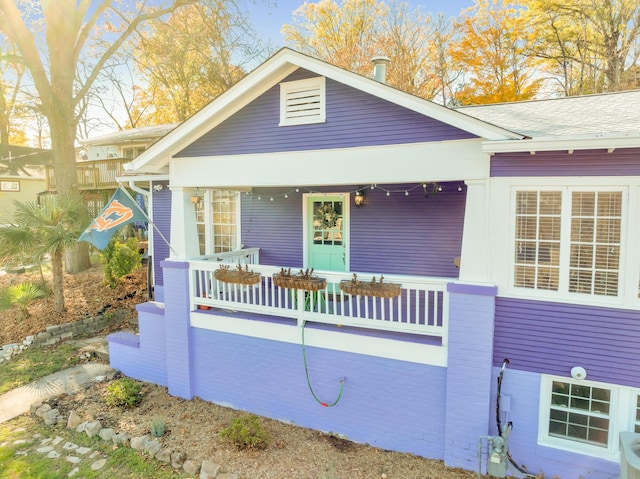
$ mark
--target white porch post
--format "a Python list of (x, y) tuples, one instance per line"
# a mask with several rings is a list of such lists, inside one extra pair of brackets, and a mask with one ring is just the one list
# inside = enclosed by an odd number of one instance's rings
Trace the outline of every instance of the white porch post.
[(490, 280), (489, 261), (489, 246), (488, 223), (489, 219), (487, 185), (487, 180), (466, 180), (467, 192), (460, 268), (459, 281), (466, 283), (486, 283)]
[(194, 188), (174, 187), (170, 187), (172, 192), (171, 209), (171, 242), (172, 250), (170, 253), (170, 259), (189, 259), (200, 255), (198, 237), (196, 225), (195, 207), (191, 202), (191, 196), (195, 194)]

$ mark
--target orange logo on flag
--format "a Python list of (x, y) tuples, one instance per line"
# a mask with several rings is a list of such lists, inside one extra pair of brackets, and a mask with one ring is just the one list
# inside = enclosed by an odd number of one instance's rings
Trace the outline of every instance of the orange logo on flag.
[(95, 219), (93, 224), (88, 229), (94, 229), (99, 232), (105, 231), (123, 224), (130, 220), (134, 215), (132, 209), (123, 205), (116, 200), (113, 200), (109, 206), (102, 212), (102, 214)]

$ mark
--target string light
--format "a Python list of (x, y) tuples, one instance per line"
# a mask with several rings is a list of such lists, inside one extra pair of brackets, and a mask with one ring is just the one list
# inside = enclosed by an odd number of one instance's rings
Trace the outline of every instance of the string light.
[[(411, 192), (417, 189), (422, 189), (425, 199), (430, 194), (435, 194), (446, 191), (456, 191), (452, 188), (456, 188), (459, 193), (464, 191), (463, 185), (459, 185), (444, 186), (434, 182), (421, 182), (412, 187), (405, 189), (396, 189), (386, 188), (377, 184), (370, 184), (369, 187), (372, 190), (380, 190), (384, 192), (386, 197), (390, 197), (392, 193), (397, 193), (402, 194), (406, 197), (409, 197)], [(330, 193), (317, 191), (306, 187), (295, 187), (297, 188), (275, 195), (270, 195), (268, 199), (272, 202), (279, 198), (283, 198), (288, 199), (294, 191), (298, 193), (318, 194), (326, 196)], [(350, 195), (357, 194), (358, 191), (362, 191), (367, 186), (361, 186), (356, 190), (343, 192), (344, 195)], [(262, 200), (262, 195), (248, 191), (244, 195), (251, 196), (258, 200)]]

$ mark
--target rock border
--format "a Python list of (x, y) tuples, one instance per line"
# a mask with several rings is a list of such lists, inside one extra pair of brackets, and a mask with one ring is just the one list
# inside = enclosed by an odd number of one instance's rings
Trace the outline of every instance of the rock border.
[[(177, 470), (182, 470), (187, 474), (203, 479), (239, 479), (239, 474), (223, 472), (223, 467), (212, 460), (204, 460), (200, 461), (188, 458), (186, 452), (164, 448), (159, 440), (148, 435), (130, 437), (124, 432), (117, 433), (113, 428), (103, 428), (99, 420), (83, 421), (75, 410), (71, 410), (66, 422), (66, 428), (80, 433), (84, 432), (89, 438), (97, 437), (116, 446), (123, 446), (132, 448), (142, 455), (170, 465)], [(64, 420), (59, 411), (46, 402), (38, 401), (30, 405), (30, 413), (43, 420), (47, 426), (64, 425)]]
[(124, 308), (107, 313), (100, 314), (94, 317), (90, 317), (77, 321), (58, 325), (48, 326), (45, 330), (35, 335), (28, 336), (20, 343), (11, 343), (0, 347), (0, 365), (25, 350), (26, 348), (36, 346), (50, 346), (55, 345), (65, 340), (73, 339), (74, 337), (92, 334), (103, 330), (109, 327), (123, 323), (127, 317), (131, 314), (132, 310)]

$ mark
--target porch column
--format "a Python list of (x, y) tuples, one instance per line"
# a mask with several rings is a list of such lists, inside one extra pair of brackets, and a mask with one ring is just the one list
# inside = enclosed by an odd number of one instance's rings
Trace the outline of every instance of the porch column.
[[(171, 242), (172, 250), (170, 253), (170, 258), (175, 259), (184, 259), (196, 257), (200, 254), (198, 237), (196, 223), (195, 206), (191, 201), (191, 196), (195, 194), (195, 188), (170, 187), (172, 193), (171, 206)], [(165, 285), (172, 284), (164, 282)]]
[(165, 288), (164, 315), (168, 393), (172, 395), (187, 399), (193, 398), (191, 380), (191, 358), (190, 309), (189, 282), (189, 264), (185, 262), (169, 261), (162, 262), (164, 284), (169, 286)]
[(465, 181), (467, 188), (462, 247), (459, 277), (460, 282), (485, 283), (489, 280), (489, 237), (488, 233), (489, 209), (486, 179)]
[(446, 465), (471, 470), (477, 469), (477, 452), (479, 437), (490, 434), (491, 404), (492, 368), (493, 356), (493, 341), (496, 287), (451, 283), (448, 286), (450, 302), (448, 358), (446, 381), (445, 441), (444, 460)]

